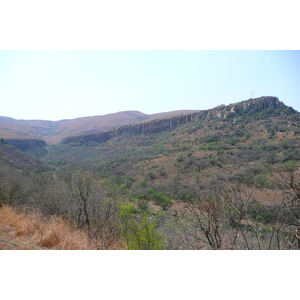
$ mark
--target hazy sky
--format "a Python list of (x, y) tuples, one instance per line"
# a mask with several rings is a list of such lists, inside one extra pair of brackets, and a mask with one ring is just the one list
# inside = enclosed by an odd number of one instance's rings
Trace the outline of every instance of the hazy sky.
[(185, 51), (181, 50), (148, 51), (110, 50), (88, 51), (65, 51), (0, 51), (0, 87), (1, 115), (21, 119), (32, 119), (55, 120), (105, 114), (129, 110), (138, 110), (146, 114), (185, 109), (209, 109), (221, 104), (227, 104), (261, 96), (276, 96), (287, 105), (300, 111), (300, 51), (209, 51), (199, 50)]

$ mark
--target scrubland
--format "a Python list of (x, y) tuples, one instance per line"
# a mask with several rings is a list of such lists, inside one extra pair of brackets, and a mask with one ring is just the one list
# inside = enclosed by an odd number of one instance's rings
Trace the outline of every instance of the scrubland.
[[(235, 105), (235, 112), (230, 118), (231, 107), (221, 107), (228, 117), (221, 118), (214, 115), (181, 125), (173, 129), (156, 133), (126, 134), (116, 136), (105, 142), (95, 140), (82, 144), (62, 144), (48, 145), (47, 149), (30, 149), (22, 159), (21, 151), (14, 151), (3, 140), (0, 144), (2, 159), (0, 163), (1, 247), (12, 249), (134, 249), (144, 250), (165, 249), (300, 249), (300, 120), (299, 113), (283, 105), (265, 107), (255, 100), (259, 106), (252, 108), (239, 104)], [(29, 159), (29, 155), (35, 156), (36, 161)], [(42, 163), (45, 168), (36, 168)]]

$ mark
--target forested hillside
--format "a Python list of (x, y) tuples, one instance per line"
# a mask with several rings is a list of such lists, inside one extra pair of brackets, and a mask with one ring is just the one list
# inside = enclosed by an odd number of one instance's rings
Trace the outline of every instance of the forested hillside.
[[(99, 132), (65, 138), (63, 142), (26, 151), (37, 158), (47, 169), (37, 170), (28, 174), (18, 174), (6, 165), (1, 177), (0, 199), (3, 204), (38, 209), (45, 215), (59, 216), (68, 219), (74, 227), (84, 230), (88, 235), (88, 241), (98, 249), (111, 249), (114, 245), (126, 249), (300, 249), (300, 174), (299, 170), (300, 156), (300, 114), (275, 97), (261, 97), (226, 106), (222, 105), (210, 110), (195, 112), (189, 114), (166, 116)], [(15, 185), (14, 194), (8, 193)]]

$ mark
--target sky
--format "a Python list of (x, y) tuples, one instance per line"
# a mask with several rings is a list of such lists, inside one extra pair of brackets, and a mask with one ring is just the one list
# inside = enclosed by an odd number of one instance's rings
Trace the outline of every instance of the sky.
[(200, 110), (212, 108), (221, 104), (228, 104), (262, 96), (276, 96), (287, 105), (300, 111), (300, 51), (266, 50), (147, 50), (30, 50), (1, 50), (0, 55), (0, 87), (1, 115), (18, 119), (58, 120), (114, 113), (121, 111), (136, 110), (149, 114), (177, 110)]

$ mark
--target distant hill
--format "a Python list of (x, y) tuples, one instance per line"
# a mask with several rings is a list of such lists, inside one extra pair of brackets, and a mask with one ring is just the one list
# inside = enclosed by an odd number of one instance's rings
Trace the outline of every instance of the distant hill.
[(132, 124), (100, 132), (73, 136), (64, 139), (62, 143), (72, 143), (75, 145), (82, 145), (88, 142), (97, 142), (99, 143), (104, 142), (121, 135), (126, 135), (146, 134), (159, 133), (165, 131), (171, 131), (184, 124), (193, 123), (203, 120), (204, 121), (215, 117), (221, 121), (226, 119), (229, 120), (236, 118), (235, 122), (240, 122), (242, 118), (246, 116), (251, 117), (251, 115), (258, 114), (262, 111), (267, 116), (270, 114), (276, 114), (277, 109), (278, 114), (282, 114), (284, 110), (296, 113), (296, 111), (288, 107), (276, 97), (259, 97), (261, 98), (251, 99), (237, 103), (228, 105), (227, 106), (223, 105), (218, 106), (212, 109), (199, 111), (186, 114), (181, 114), (177, 113), (176, 115), (168, 114), (157, 114), (155, 119), (154, 117), (143, 122)]
[(183, 114), (188, 114), (195, 111), (191, 110), (183, 110), (177, 111), (167, 112), (149, 115), (136, 111), (128, 111), (120, 112), (104, 115), (78, 118), (74, 119), (55, 121), (33, 120), (18, 120), (7, 117), (0, 117), (0, 138), (9, 139), (43, 139), (49, 144), (54, 144), (60, 142), (65, 137), (102, 131), (130, 124), (167, 116), (169, 117), (174, 115)]

